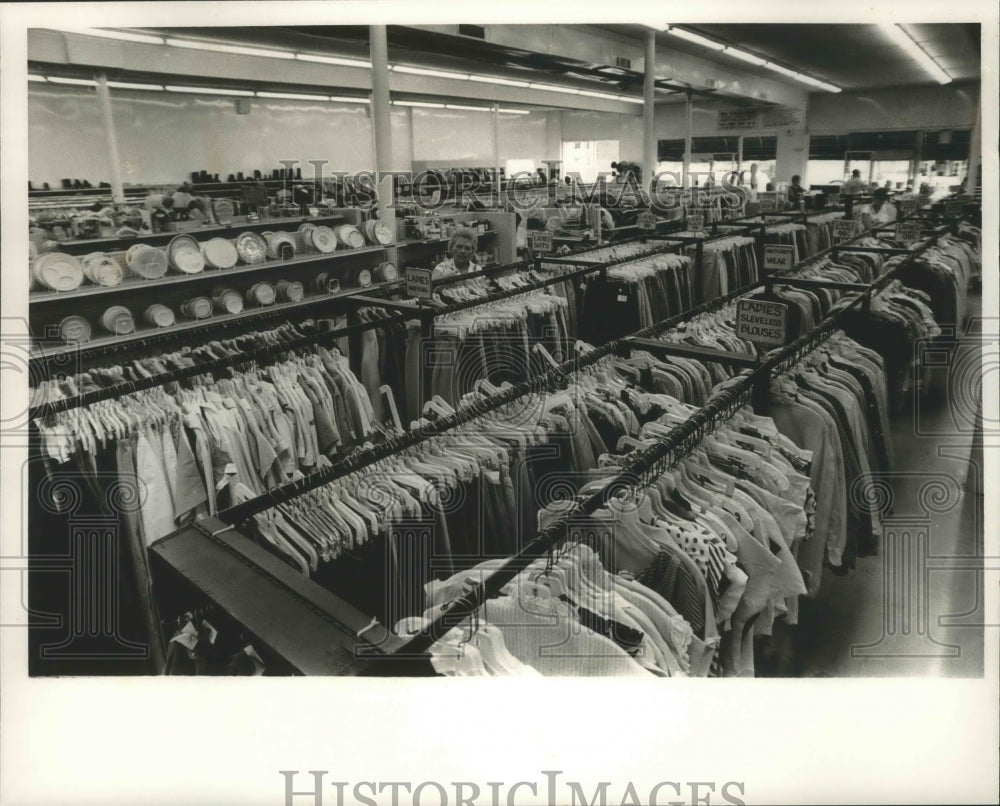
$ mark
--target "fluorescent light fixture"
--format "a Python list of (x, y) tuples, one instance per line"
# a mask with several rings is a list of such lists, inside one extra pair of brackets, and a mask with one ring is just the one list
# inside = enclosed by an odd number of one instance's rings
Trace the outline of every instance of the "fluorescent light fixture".
[(613, 100), (620, 100), (618, 95), (587, 90), (580, 90), (579, 94), (585, 96)]
[(778, 64), (771, 62), (766, 62), (764, 66), (768, 69), (791, 78), (798, 78), (800, 74), (796, 71)]
[(34, 74), (28, 74), (28, 82), (34, 82), (47, 83), (47, 80), (45, 76), (38, 75)]
[(192, 49), (272, 58), (289, 59), (294, 59), (296, 55), (289, 51), (285, 51), (233, 45), (217, 42), (211, 42), (170, 38), (166, 38), (166, 44), (171, 46)]
[(437, 108), (442, 109), (446, 108), (445, 104), (441, 103), (410, 101), (391, 101), (392, 105), (412, 107), (431, 108)]
[(468, 80), (470, 74), (404, 65), (393, 65), (389, 68), (395, 72), (424, 76), (460, 80)]
[(839, 93), (843, 90), (841, 88), (831, 84), (825, 82), (821, 82), (819, 86), (823, 89), (829, 92), (835, 93)]
[(283, 99), (294, 100), (319, 101), (326, 101), (329, 96), (321, 95), (317, 95), (289, 93), (259, 91), (255, 94), (261, 98)]
[(478, 75), (473, 74), (468, 77), (471, 81), (526, 88), (529, 87), (529, 82), (509, 79), (494, 76)]
[(530, 89), (553, 92), (560, 92), (570, 94), (579, 94), (580, 90), (576, 88), (532, 82), (528, 85)]
[(498, 111), (502, 113), (521, 115), (526, 115), (530, 114), (530, 110), (526, 110), (506, 108), (501, 107)]
[(87, 86), (96, 86), (96, 81), (89, 79), (67, 78), (55, 76), (49, 76), (48, 80), (53, 83), (61, 84)]
[(364, 104), (369, 104), (369, 99), (364, 97), (340, 96), (330, 96), (326, 99), (333, 102), (347, 103)]
[(650, 23), (646, 22), (642, 24), (657, 31), (666, 31), (670, 27), (668, 24), (660, 23)]
[(139, 83), (127, 82), (108, 81), (108, 87), (118, 89), (126, 89), (150, 91), (164, 91), (163, 85)]
[(297, 53), (293, 56), (298, 60), (317, 63), (327, 64), (340, 66), (355, 67), (370, 69), (372, 65), (370, 61), (342, 57), (326, 56), (314, 54), (302, 53)]
[(688, 31), (670, 25), (667, 32), (672, 35), (716, 51), (723, 51), (726, 46), (718, 42)]
[(141, 43), (160, 45), (165, 43), (164, 37), (160, 36), (97, 28), (90, 28), (71, 31), (74, 33), (78, 33), (105, 38)]
[(254, 97), (254, 91), (243, 90), (199, 87), (183, 86), (176, 86), (166, 85), (166, 90), (171, 92), (184, 93), (217, 95)]
[(724, 51), (725, 54), (754, 65), (761, 66), (766, 64), (766, 59), (757, 56), (730, 46), (727, 46)]
[(888, 38), (920, 64), (923, 69), (940, 84), (948, 84), (953, 80), (898, 24), (879, 24), (882, 30)]
[(489, 107), (475, 106), (452, 104), (446, 104), (446, 109), (461, 110), (483, 112), (490, 112), (493, 110)]
[(617, 98), (619, 100), (627, 103), (640, 104), (644, 104), (645, 102), (644, 98), (639, 98), (632, 96), (619, 95)]

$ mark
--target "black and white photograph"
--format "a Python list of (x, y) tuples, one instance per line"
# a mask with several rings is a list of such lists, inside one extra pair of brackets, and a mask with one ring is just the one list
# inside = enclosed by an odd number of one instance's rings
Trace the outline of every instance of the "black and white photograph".
[(998, 10), (990, 3), (864, 5), (596, 3), (431, 4), (387, 2), (2, 3), (2, 464), (0, 804), (123, 804), (509, 804), (995, 803), (998, 797), (998, 377)]

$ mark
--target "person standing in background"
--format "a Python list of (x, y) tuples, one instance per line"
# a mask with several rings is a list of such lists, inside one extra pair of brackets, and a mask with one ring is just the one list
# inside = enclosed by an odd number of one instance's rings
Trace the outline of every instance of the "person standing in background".
[(861, 174), (860, 170), (856, 169), (852, 171), (851, 178), (842, 185), (841, 192), (842, 195), (856, 195), (862, 193), (868, 189), (867, 185), (861, 178)]
[(888, 191), (884, 188), (878, 188), (874, 191), (872, 203), (862, 209), (862, 222), (865, 230), (867, 230), (890, 223), (896, 219), (896, 211), (894, 205), (888, 202)]
[(793, 209), (798, 209), (805, 194), (805, 190), (801, 184), (801, 177), (798, 175), (793, 175), (791, 179), (791, 183), (786, 192), (788, 201), (791, 205)]
[(444, 260), (433, 269), (432, 279), (435, 280), (456, 274), (474, 273), (481, 271), (482, 267), (475, 263), (473, 259), (476, 254), (478, 238), (472, 230), (467, 228), (462, 228), (455, 231), (450, 237), (447, 250), (449, 257)]

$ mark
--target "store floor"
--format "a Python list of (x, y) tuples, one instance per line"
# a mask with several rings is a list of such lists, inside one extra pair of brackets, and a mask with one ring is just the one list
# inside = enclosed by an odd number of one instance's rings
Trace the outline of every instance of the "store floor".
[(843, 577), (826, 570), (818, 597), (801, 600), (799, 624), (793, 628), (776, 624), (774, 637), (757, 639), (758, 676), (843, 677), (982, 676), (984, 624), (994, 620), (985, 618), (982, 601), (983, 499), (979, 475), (982, 467), (982, 438), (974, 426), (979, 417), (982, 343), (981, 298), (970, 297), (970, 323), (949, 350), (927, 350), (923, 362), (933, 368), (932, 394), (893, 419), (894, 469), (889, 478), (893, 492), (891, 514), (884, 520), (879, 555), (858, 558), (856, 568)]

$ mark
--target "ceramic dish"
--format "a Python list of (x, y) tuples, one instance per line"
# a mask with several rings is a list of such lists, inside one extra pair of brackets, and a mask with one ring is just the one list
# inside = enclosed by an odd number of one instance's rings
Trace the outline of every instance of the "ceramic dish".
[(167, 247), (167, 253), (170, 264), (175, 270), (185, 274), (196, 274), (202, 272), (205, 266), (205, 262), (198, 241), (189, 235), (179, 235), (171, 240)]
[(144, 317), (147, 322), (155, 327), (162, 328), (171, 326), (175, 324), (175, 316), (172, 310), (164, 305), (156, 303), (148, 307), (144, 313)]
[(213, 291), (213, 300), (217, 310), (224, 313), (231, 314), (236, 314), (242, 312), (244, 308), (243, 298), (240, 293), (230, 288), (218, 288)]
[(123, 277), (123, 270), (118, 261), (108, 254), (101, 252), (87, 254), (81, 261), (85, 276), (93, 283), (107, 287), (113, 287), (121, 284)]
[(282, 280), (277, 283), (276, 288), (279, 299), (291, 302), (300, 302), (304, 297), (304, 291), (303, 284), (298, 281), (294, 281)]
[(375, 278), (382, 282), (390, 282), (395, 281), (398, 277), (398, 269), (395, 263), (387, 261), (379, 265), (374, 271)]
[(126, 264), (133, 273), (144, 279), (160, 279), (166, 274), (168, 267), (168, 262), (166, 254), (163, 250), (144, 244), (136, 244), (129, 248), (126, 254)]
[(366, 244), (365, 239), (361, 232), (353, 225), (342, 225), (337, 227), (335, 232), (339, 241), (354, 249), (363, 248)]
[(90, 340), (92, 333), (92, 329), (88, 321), (82, 317), (74, 315), (65, 317), (60, 323), (59, 328), (60, 334), (63, 339), (68, 342), (86, 342)]
[(198, 320), (207, 318), (211, 316), (213, 309), (212, 301), (206, 297), (199, 296), (190, 299), (181, 305), (181, 310), (188, 318)]
[(324, 226), (318, 226), (310, 230), (308, 234), (310, 236), (313, 247), (318, 251), (325, 254), (329, 254), (336, 250), (338, 243), (338, 239), (333, 230)]
[(126, 335), (132, 333), (135, 329), (135, 325), (133, 317), (130, 311), (125, 307), (120, 305), (116, 305), (108, 308), (101, 316), (101, 324), (107, 331), (115, 335)]
[(225, 238), (218, 237), (201, 244), (201, 249), (205, 262), (209, 267), (217, 269), (229, 269), (236, 265), (239, 259), (239, 255), (233, 243)]
[(275, 259), (286, 260), (293, 258), (296, 252), (296, 241), (290, 233), (279, 231), (272, 234), (268, 241), (268, 251), (270, 256)]
[(216, 222), (224, 226), (230, 224), (235, 213), (235, 208), (232, 202), (226, 199), (218, 199), (213, 202), (212, 207), (213, 212)]
[(394, 242), (393, 231), (393, 227), (389, 223), (382, 221), (374, 221), (372, 229), (375, 243), (382, 245), (388, 245)]
[(370, 270), (366, 269), (360, 269), (355, 275), (355, 283), (357, 287), (365, 288), (372, 285), (372, 274)]
[(40, 284), (54, 291), (71, 291), (79, 288), (85, 277), (84, 271), (80, 262), (76, 257), (61, 253), (56, 252), (39, 255), (32, 264), (32, 273)]
[(276, 292), (274, 287), (269, 283), (261, 282), (253, 285), (247, 292), (247, 301), (253, 305), (270, 305), (274, 303), (276, 298)]
[(258, 234), (253, 232), (243, 232), (236, 238), (235, 247), (240, 258), (244, 263), (251, 264), (257, 264), (265, 261), (267, 254), (267, 244), (264, 238)]

